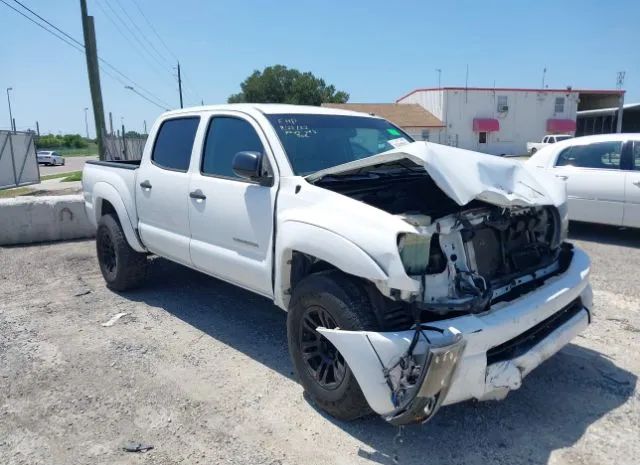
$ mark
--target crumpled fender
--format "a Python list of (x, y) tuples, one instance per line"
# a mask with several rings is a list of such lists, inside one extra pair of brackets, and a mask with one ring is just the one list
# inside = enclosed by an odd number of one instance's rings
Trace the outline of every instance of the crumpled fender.
[(355, 244), (336, 233), (312, 224), (295, 221), (285, 221), (280, 226), (277, 232), (275, 285), (274, 300), (276, 304), (285, 309), (288, 305), (289, 296), (286, 291), (291, 287), (289, 282), (292, 252), (296, 251), (308, 254), (327, 262), (346, 273), (364, 278), (374, 283), (387, 280), (388, 276), (378, 264), (363, 250)]
[[(134, 225), (122, 199), (120, 194), (111, 184), (104, 182), (98, 182), (93, 186), (92, 193), (91, 205), (94, 206), (101, 204), (100, 200), (104, 199), (110, 202), (113, 206), (117, 214), (124, 233), (128, 243), (135, 250), (139, 252), (146, 252), (146, 249), (140, 241), (135, 231)], [(93, 218), (94, 223), (96, 225), (103, 213), (94, 207)]]

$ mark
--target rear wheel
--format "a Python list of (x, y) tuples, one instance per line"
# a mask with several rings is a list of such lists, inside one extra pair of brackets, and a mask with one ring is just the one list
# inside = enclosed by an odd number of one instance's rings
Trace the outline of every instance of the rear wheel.
[(536, 148), (532, 148), (531, 150), (531, 154), (532, 154), (536, 153), (537, 149)]
[(341, 354), (329, 341), (316, 330), (317, 326), (332, 329), (337, 327), (347, 330), (376, 330), (378, 326), (366, 292), (362, 285), (352, 277), (338, 271), (326, 271), (310, 275), (302, 280), (294, 289), (289, 309), (287, 324), (289, 350), (295, 369), (304, 388), (317, 405), (334, 417), (344, 420), (352, 420), (367, 414), (371, 411), (351, 370)]
[(96, 236), (96, 248), (101, 271), (108, 287), (117, 291), (122, 291), (139, 287), (144, 281), (146, 275), (147, 257), (144, 253), (140, 253), (131, 248), (127, 241), (121, 226), (115, 216), (110, 213), (101, 217), (99, 221)]

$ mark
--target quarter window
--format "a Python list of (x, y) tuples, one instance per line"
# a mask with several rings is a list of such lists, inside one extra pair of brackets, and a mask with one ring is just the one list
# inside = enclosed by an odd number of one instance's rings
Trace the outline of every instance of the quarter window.
[(232, 167), (233, 159), (238, 152), (249, 151), (264, 153), (264, 148), (257, 133), (251, 124), (245, 120), (233, 117), (214, 117), (209, 126), (205, 143), (201, 172), (205, 174), (240, 179), (233, 171)]
[(564, 109), (565, 99), (564, 97), (556, 97), (555, 100), (555, 105), (554, 112), (557, 113), (564, 113)]
[(180, 118), (170, 119), (163, 122), (158, 132), (155, 142), (151, 158), (154, 163), (160, 167), (172, 170), (186, 172), (189, 166), (190, 159), (196, 132), (199, 122), (199, 117), (190, 117), (186, 118)]
[(585, 145), (569, 147), (559, 154), (556, 166), (571, 166), (587, 168), (612, 169), (620, 169), (622, 142), (602, 142)]

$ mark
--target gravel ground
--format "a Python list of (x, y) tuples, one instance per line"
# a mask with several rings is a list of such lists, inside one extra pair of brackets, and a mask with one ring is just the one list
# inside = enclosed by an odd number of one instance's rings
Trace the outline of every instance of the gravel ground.
[[(348, 464), (392, 463), (395, 429), (374, 416), (348, 424), (330, 419), (307, 401), (294, 378), (286, 347), (285, 314), (265, 299), (159, 258), (153, 261), (148, 287), (122, 295), (106, 290), (98, 269), (91, 240), (24, 247), (0, 248), (0, 462), (4, 464)], [(640, 288), (635, 281), (640, 265), (640, 238), (637, 232), (572, 224), (572, 238), (592, 255), (596, 306), (595, 321), (585, 334), (527, 377), (522, 388), (500, 402), (470, 402), (443, 408), (430, 424), (406, 428), (398, 460), (404, 464), (616, 464), (638, 464), (640, 459), (640, 397), (636, 383), (640, 370)], [(155, 446), (147, 453), (126, 453), (121, 448), (130, 439)], [(119, 312), (128, 312), (110, 327), (100, 325)]]

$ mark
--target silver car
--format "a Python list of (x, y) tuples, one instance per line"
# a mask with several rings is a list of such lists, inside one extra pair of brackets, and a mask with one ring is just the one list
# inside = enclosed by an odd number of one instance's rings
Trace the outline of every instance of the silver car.
[(37, 157), (37, 161), (39, 164), (54, 165), (65, 165), (65, 159), (58, 153), (54, 151), (38, 151), (36, 155)]

